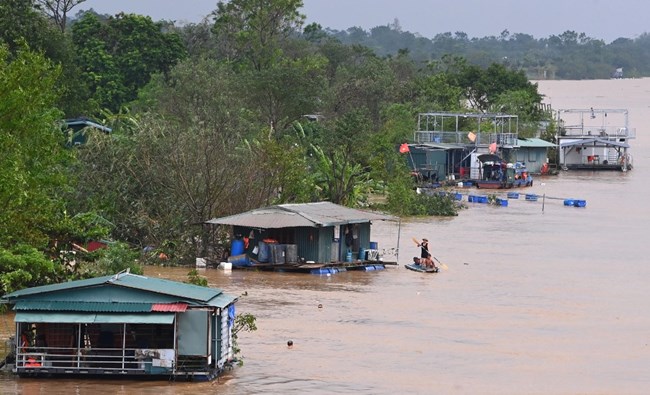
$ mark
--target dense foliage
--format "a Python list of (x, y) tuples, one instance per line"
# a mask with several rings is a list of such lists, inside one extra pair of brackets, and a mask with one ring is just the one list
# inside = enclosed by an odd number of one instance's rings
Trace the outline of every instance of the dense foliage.
[[(371, 196), (380, 196), (381, 207), (399, 215), (456, 215), (459, 208), (450, 198), (417, 196), (408, 168), (397, 147), (412, 137), (418, 112), (428, 111), (506, 111), (520, 116), (521, 128), (532, 134), (545, 114), (538, 109), (541, 97), (522, 69), (503, 62), (481, 64), (442, 44), (437, 50), (447, 55), (422, 63), (405, 49), (390, 57), (376, 51), (378, 46), (348, 45), (315, 24), (304, 27), (301, 0), (234, 0), (218, 3), (210, 21), (180, 27), (133, 14), (101, 15), (89, 11), (66, 17), (80, 1), (67, 2), (64, 10), (51, 1), (11, 0), (0, 4), (0, 91), (4, 96), (0, 106), (0, 197), (3, 209), (0, 213), (0, 279), (4, 292), (68, 277), (77, 278), (123, 270), (139, 271), (141, 262), (189, 263), (207, 247), (200, 224), (209, 219), (272, 204), (326, 200), (353, 207), (368, 207)], [(86, 115), (112, 128), (110, 135), (87, 129), (87, 144), (67, 149), (61, 129), (61, 119)], [(107, 248), (87, 253), (83, 247), (91, 240), (104, 240)]]
[(461, 56), (477, 66), (484, 67), (497, 63), (522, 70), (530, 79), (582, 79), (609, 78), (617, 68), (623, 68), (625, 75), (631, 77), (641, 77), (650, 75), (650, 34), (646, 33), (632, 39), (621, 37), (610, 43), (570, 30), (544, 38), (536, 38), (526, 33), (512, 33), (505, 29), (499, 36), (490, 36), (479, 38), (472, 38), (462, 31), (452, 32), (442, 32), (431, 38), (425, 38), (415, 33), (403, 31), (397, 21), (392, 24), (374, 27), (368, 31), (355, 27), (342, 31), (328, 29), (326, 33), (349, 45), (362, 45), (374, 49), (379, 56), (394, 56), (405, 50), (418, 63), (437, 61), (450, 54)]

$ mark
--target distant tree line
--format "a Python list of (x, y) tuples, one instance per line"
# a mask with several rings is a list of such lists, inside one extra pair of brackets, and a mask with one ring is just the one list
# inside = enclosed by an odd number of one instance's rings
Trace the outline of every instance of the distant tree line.
[(646, 32), (635, 38), (619, 38), (608, 44), (602, 40), (589, 37), (585, 34), (569, 30), (557, 35), (537, 39), (526, 33), (512, 33), (505, 29), (499, 36), (490, 36), (479, 38), (471, 38), (464, 32), (447, 32), (438, 34), (430, 39), (401, 29), (399, 22), (375, 27), (367, 31), (358, 27), (354, 27), (341, 31), (326, 29), (327, 34), (348, 45), (360, 45), (370, 48), (379, 56), (394, 56), (406, 51), (412, 59), (420, 64), (438, 61), (447, 55), (461, 56), (471, 63), (484, 67), (496, 62), (524, 71), (529, 79), (595, 79), (610, 78), (618, 68), (623, 68), (625, 77), (643, 77), (650, 76), (650, 35)]
[[(0, 293), (63, 279), (115, 272), (129, 265), (135, 271), (134, 256), (144, 263), (163, 255), (170, 262), (190, 262), (206, 247), (200, 224), (209, 219), (272, 204), (326, 200), (349, 206), (366, 207), (372, 194), (385, 197), (381, 208), (399, 215), (456, 215), (458, 208), (454, 201), (417, 195), (405, 160), (396, 147), (412, 138), (418, 113), (430, 111), (501, 112), (519, 115), (521, 135), (534, 135), (547, 115), (539, 107), (542, 97), (519, 66), (501, 61), (477, 63), (453, 50), (425, 63), (412, 57), (417, 51), (399, 50), (389, 57), (374, 46), (347, 43), (314, 24), (305, 26), (301, 0), (235, 0), (221, 2), (205, 22), (180, 26), (135, 14), (100, 15), (91, 10), (68, 16), (84, 0), (6, 0), (0, 3), (0, 142), (0, 224)], [(67, 149), (61, 119), (87, 116), (112, 128), (110, 135), (87, 130), (87, 144)], [(62, 254), (90, 240), (105, 240), (114, 247), (92, 253)]]

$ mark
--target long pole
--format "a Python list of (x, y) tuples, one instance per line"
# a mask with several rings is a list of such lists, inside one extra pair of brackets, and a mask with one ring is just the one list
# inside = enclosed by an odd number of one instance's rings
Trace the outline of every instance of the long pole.
[(399, 246), (401, 234), (401, 217), (399, 217), (398, 222), (398, 235), (397, 239), (396, 258), (398, 265), (399, 263)]

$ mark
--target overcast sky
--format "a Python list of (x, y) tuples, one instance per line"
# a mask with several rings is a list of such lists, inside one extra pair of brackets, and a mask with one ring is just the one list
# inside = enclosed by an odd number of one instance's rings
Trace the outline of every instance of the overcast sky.
[[(307, 23), (316, 22), (325, 28), (344, 30), (355, 25), (369, 31), (372, 27), (392, 24), (396, 18), (403, 29), (431, 39), (438, 33), (453, 32), (464, 32), (470, 37), (499, 36), (502, 31), (507, 29), (510, 33), (526, 33), (538, 38), (544, 38), (571, 30), (609, 43), (619, 37), (634, 38), (649, 30), (650, 1), (645, 0), (427, 0), (304, 0), (303, 14), (307, 15)], [(72, 11), (74, 15), (78, 10), (92, 8), (99, 13), (112, 15), (121, 11), (151, 16), (155, 20), (166, 19), (181, 22), (198, 22), (216, 8), (217, 0), (87, 0)]]

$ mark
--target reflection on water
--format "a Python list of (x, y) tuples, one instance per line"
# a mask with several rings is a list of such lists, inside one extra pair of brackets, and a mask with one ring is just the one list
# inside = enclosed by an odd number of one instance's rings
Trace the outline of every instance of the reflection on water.
[[(536, 201), (512, 200), (507, 208), (472, 203), (455, 218), (426, 218), (403, 221), (399, 230), (395, 223), (374, 223), (373, 236), (382, 249), (395, 247), (399, 235), (399, 264), (406, 264), (418, 251), (411, 238), (428, 237), (434, 256), (450, 268), (435, 275), (410, 272), (401, 266), (375, 272), (345, 272), (326, 277), (304, 274), (203, 270), (211, 285), (241, 297), (237, 309), (257, 316), (258, 331), (239, 335), (245, 363), (213, 383), (188, 383), (79, 380), (18, 379), (1, 375), (2, 393), (42, 394), (55, 390), (64, 393), (248, 394), (257, 393), (356, 393), (605, 394), (645, 394), (650, 386), (650, 334), (650, 302), (647, 228), (650, 212), (646, 200), (650, 190), (648, 159), (650, 115), (646, 102), (621, 105), (619, 95), (610, 107), (630, 108), (631, 125), (637, 128), (637, 140), (632, 142), (636, 169), (627, 173), (569, 172), (555, 177), (537, 178), (534, 187), (525, 191), (549, 198)], [(550, 92), (555, 107), (566, 97), (567, 107), (604, 107), (612, 89), (610, 81), (550, 83)], [(185, 281), (188, 269), (147, 267), (146, 275)], [(560, 198), (587, 199), (587, 208), (564, 207)], [(577, 106), (574, 97), (596, 93), (603, 97), (583, 101)], [(634, 91), (624, 97), (639, 98)], [(641, 82), (650, 89), (650, 79)]]

